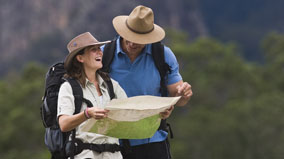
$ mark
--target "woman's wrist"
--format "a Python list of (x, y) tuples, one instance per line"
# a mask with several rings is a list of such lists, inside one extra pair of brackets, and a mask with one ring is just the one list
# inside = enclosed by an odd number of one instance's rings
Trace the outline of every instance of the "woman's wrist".
[(84, 114), (87, 119), (91, 118), (90, 117), (90, 116), (88, 112), (88, 107), (84, 110)]

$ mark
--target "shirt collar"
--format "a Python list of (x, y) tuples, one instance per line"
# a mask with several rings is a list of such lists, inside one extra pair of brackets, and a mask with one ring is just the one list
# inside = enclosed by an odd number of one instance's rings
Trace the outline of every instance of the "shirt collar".
[[(104, 81), (100, 75), (98, 74), (97, 73), (97, 77), (99, 85), (100, 88), (105, 87)], [(86, 77), (86, 84), (85, 82), (86, 85), (91, 84), (92, 84)]]
[(120, 45), (120, 44), (121, 39), (119, 35), (116, 41), (116, 51), (117, 55), (119, 53), (125, 54), (122, 49)]
[[(121, 54), (125, 54), (125, 53), (122, 49), (120, 44), (121, 38), (119, 35), (116, 41), (116, 54), (123, 53)], [(151, 51), (152, 45), (150, 44), (146, 44), (145, 49), (144, 49), (142, 54), (145, 52), (150, 55), (152, 54)]]

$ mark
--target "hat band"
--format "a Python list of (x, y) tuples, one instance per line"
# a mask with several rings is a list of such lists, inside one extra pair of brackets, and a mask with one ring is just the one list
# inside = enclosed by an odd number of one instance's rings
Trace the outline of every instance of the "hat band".
[(128, 25), (127, 20), (125, 22), (128, 29), (136, 33), (141, 34), (146, 34), (152, 32), (154, 30), (154, 26), (148, 31), (143, 32), (141, 31), (137, 31), (133, 29)]

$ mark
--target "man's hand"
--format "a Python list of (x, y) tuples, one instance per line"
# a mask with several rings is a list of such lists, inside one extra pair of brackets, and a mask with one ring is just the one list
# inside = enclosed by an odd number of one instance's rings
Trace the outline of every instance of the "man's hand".
[(193, 93), (192, 92), (191, 85), (186, 82), (184, 82), (180, 85), (179, 85), (176, 87), (177, 91), (176, 96), (182, 96), (182, 98), (186, 99), (186, 100), (190, 98), (191, 97)]
[(165, 119), (169, 117), (172, 112), (174, 108), (174, 106), (171, 106), (171, 107), (167, 109), (163, 112), (160, 113), (160, 117), (163, 119)]

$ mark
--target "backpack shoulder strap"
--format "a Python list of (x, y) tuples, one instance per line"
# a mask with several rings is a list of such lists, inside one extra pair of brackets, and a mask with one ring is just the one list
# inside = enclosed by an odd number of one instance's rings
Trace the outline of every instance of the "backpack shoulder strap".
[(81, 87), (79, 83), (76, 79), (72, 78), (67, 78), (66, 80), (69, 82), (72, 88), (74, 99), (75, 97), (75, 110), (74, 114), (75, 114), (79, 113), (82, 105), (83, 99), (83, 92)]
[(110, 97), (110, 99), (111, 101), (114, 97), (115, 99), (115, 95), (112, 82), (111, 79), (106, 81), (105, 81), (107, 85), (109, 95)]
[[(76, 79), (72, 78), (67, 78), (66, 80), (69, 82), (72, 88), (72, 90), (74, 98), (75, 106), (75, 110), (74, 114), (76, 114), (80, 113), (81, 107), (83, 102), (85, 102), (86, 103), (88, 107), (93, 107), (93, 104), (89, 100), (84, 98), (83, 95), (83, 91), (80, 84), (79, 83)], [(71, 159), (74, 159), (75, 153), (74, 155), (75, 143), (74, 145), (75, 139), (76, 129), (73, 129), (71, 132), (71, 151), (72, 149), (70, 156)]]
[(160, 43), (162, 42), (157, 42), (152, 44), (152, 54), (155, 65), (157, 68), (159, 72), (161, 78), (160, 85), (160, 90), (163, 97), (167, 96), (167, 92), (166, 81), (167, 74), (171, 72), (170, 66), (165, 62), (164, 49), (164, 45)]
[[(101, 70), (102, 70), (102, 72), (110, 73), (111, 72), (110, 67), (111, 64), (113, 60), (115, 52), (116, 46), (116, 41), (118, 37), (117, 35), (111, 42), (105, 45), (103, 53), (103, 57), (102, 62), (103, 66)], [(106, 82), (108, 90), (109, 96), (110, 94), (110, 99), (112, 99), (116, 96), (115, 95), (112, 82), (110, 78), (109, 80), (104, 79), (105, 83)]]
[[(168, 96), (167, 88), (166, 83), (167, 74), (171, 73), (171, 71), (170, 66), (165, 62), (164, 49), (164, 45), (160, 43), (162, 42), (152, 43), (152, 54), (154, 62), (159, 72), (161, 78), (160, 85), (160, 91), (162, 96), (164, 97)], [(160, 125), (159, 130), (163, 130), (167, 132), (170, 131), (171, 138), (173, 138), (173, 134), (169, 124), (166, 121), (166, 119), (162, 119)]]
[(109, 75), (109, 73), (102, 71), (104, 70), (99, 69), (97, 72), (101, 77), (105, 83), (106, 83), (108, 92), (110, 97), (110, 99), (111, 101), (114, 97), (115, 99), (114, 87), (113, 89), (113, 84)]
[(103, 53), (103, 57), (102, 62), (103, 66), (102, 71), (105, 72), (110, 73), (111, 69), (110, 71), (110, 64), (112, 63), (114, 56), (116, 47), (116, 43), (117, 37), (115, 37), (111, 42), (105, 45)]

